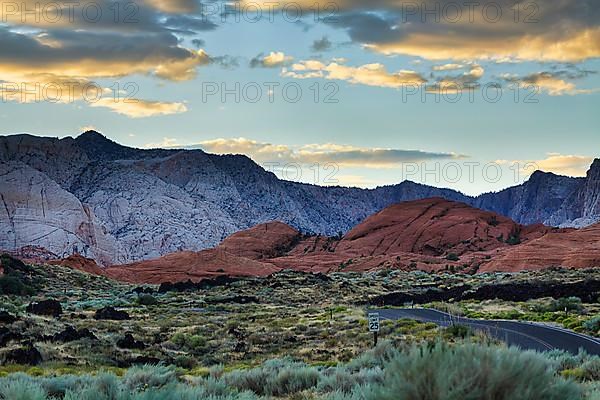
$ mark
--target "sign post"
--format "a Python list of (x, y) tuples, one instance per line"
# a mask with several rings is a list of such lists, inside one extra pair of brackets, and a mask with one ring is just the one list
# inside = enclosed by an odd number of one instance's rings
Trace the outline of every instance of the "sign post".
[(374, 348), (377, 344), (378, 338), (378, 333), (380, 329), (380, 324), (379, 313), (375, 312), (369, 312), (368, 315), (368, 323), (369, 331), (374, 333)]

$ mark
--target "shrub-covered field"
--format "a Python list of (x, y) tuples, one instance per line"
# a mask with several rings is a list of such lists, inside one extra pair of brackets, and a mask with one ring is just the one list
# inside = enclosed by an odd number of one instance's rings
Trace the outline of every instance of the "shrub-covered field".
[[(600, 381), (600, 360), (583, 354), (571, 355), (558, 352), (541, 354), (523, 352), (490, 342), (486, 336), (457, 325), (447, 328), (407, 319), (381, 322), (380, 338), (385, 342), (372, 351), (372, 335), (368, 332), (365, 311), (373, 299), (392, 294), (409, 294), (422, 305), (476, 318), (528, 320), (554, 324), (596, 336), (600, 328), (599, 294), (581, 290), (589, 280), (600, 280), (600, 271), (553, 270), (510, 274), (434, 274), (385, 270), (372, 273), (337, 273), (327, 276), (285, 271), (266, 278), (225, 279), (207, 284), (178, 287), (138, 286), (121, 283), (58, 266), (47, 265), (31, 266), (3, 256), (4, 275), (0, 279), (0, 400), (145, 399), (246, 399), (263, 398), (308, 399), (457, 399), (599, 399), (595, 384)], [(431, 301), (437, 294), (468, 286), (470, 291), (502, 285), (504, 291), (525, 286), (535, 289), (538, 282), (565, 283), (576, 289), (572, 295), (559, 287), (557, 298), (539, 296), (521, 301), (490, 299)]]
[(284, 398), (288, 399), (407, 400), (425, 399), (432, 400), (483, 400), (558, 400), (597, 399), (600, 394), (594, 387), (600, 371), (600, 358), (582, 354), (575, 356), (559, 353), (546, 353), (524, 352), (517, 349), (470, 343), (449, 344), (439, 341), (425, 344), (405, 346), (398, 349), (386, 342), (345, 364), (336, 366), (313, 366), (289, 359), (270, 360), (257, 367), (227, 371), (221, 366), (212, 367), (204, 376), (187, 376), (174, 367), (158, 366), (140, 366), (129, 369), (121, 376), (106, 372), (93, 375), (65, 375), (54, 377), (33, 377), (22, 373), (12, 374), (0, 379), (0, 398), (7, 400), (48, 400), (53, 399), (76, 400), (181, 400), (204, 399), (211, 400)]

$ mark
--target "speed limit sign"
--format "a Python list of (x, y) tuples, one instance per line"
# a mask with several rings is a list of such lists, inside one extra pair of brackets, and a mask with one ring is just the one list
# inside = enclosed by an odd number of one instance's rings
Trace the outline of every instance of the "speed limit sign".
[(368, 323), (369, 331), (372, 332), (379, 332), (380, 328), (379, 313), (374, 312), (372, 313), (368, 313)]

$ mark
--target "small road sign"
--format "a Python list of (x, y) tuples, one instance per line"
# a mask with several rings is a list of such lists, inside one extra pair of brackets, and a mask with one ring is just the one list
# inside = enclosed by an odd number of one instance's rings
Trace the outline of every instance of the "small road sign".
[(375, 312), (371, 312), (369, 313), (368, 314), (368, 323), (369, 331), (372, 332), (379, 332), (380, 328), (379, 313)]

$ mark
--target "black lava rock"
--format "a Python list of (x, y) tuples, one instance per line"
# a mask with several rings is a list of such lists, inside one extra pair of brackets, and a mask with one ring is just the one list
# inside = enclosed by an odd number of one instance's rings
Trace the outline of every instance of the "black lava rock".
[(60, 302), (53, 300), (45, 300), (38, 302), (34, 302), (30, 304), (25, 308), (27, 312), (39, 315), (44, 315), (57, 317), (61, 315), (63, 311)]
[(244, 278), (237, 278), (224, 275), (220, 275), (211, 279), (204, 279), (199, 282), (192, 282), (191, 280), (173, 283), (169, 282), (161, 283), (158, 290), (159, 293), (174, 292), (180, 292), (191, 291), (204, 290), (220, 286), (226, 286), (231, 283), (239, 281)]
[(22, 339), (22, 335), (18, 333), (13, 332), (7, 328), (5, 327), (0, 327), (0, 347), (3, 347), (11, 341), (15, 341), (20, 340)]
[(17, 318), (6, 311), (0, 311), (0, 323), (6, 324), (10, 324), (18, 320), (17, 319)]
[(71, 326), (67, 326), (65, 330), (52, 336), (51, 339), (53, 341), (66, 342), (70, 342), (86, 338), (93, 340), (97, 340), (97, 338), (90, 330), (86, 328), (79, 330), (77, 330)]
[(128, 312), (116, 310), (114, 307), (108, 306), (101, 309), (97, 310), (94, 316), (95, 320), (129, 320), (130, 318)]
[(128, 332), (125, 336), (117, 341), (117, 346), (121, 348), (128, 349), (142, 349), (146, 348), (146, 344), (145, 344), (141, 341), (139, 341), (135, 340), (133, 336), (129, 333)]
[(40, 353), (35, 347), (32, 346), (24, 348), (19, 348), (11, 351), (6, 354), (5, 361), (8, 363), (12, 363), (24, 365), (38, 365), (43, 361)]

